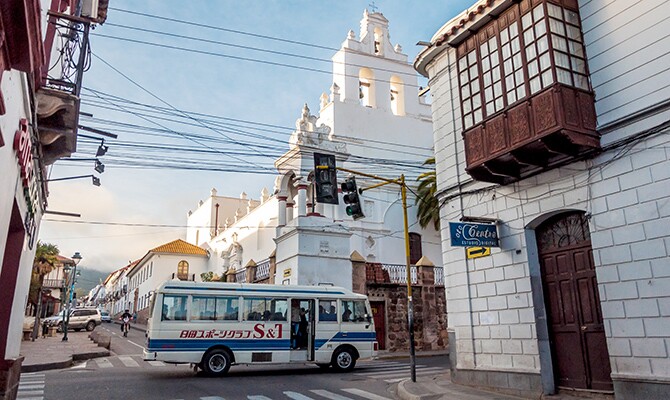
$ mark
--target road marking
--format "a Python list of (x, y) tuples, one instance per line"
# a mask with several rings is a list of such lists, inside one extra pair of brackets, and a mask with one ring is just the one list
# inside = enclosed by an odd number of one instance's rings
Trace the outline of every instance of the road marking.
[(23, 389), (27, 390), (40, 389), (44, 389), (45, 384), (44, 383), (40, 383), (28, 384), (19, 383), (19, 387), (18, 385), (19, 390)]
[(376, 394), (364, 391), (359, 389), (353, 388), (344, 388), (346, 389), (341, 389), (342, 391), (356, 395), (365, 398), (372, 400), (390, 400), (390, 399), (386, 397), (380, 396)]
[(113, 367), (113, 364), (106, 358), (100, 358), (94, 360), (99, 368), (109, 368)]
[(17, 399), (22, 400), (43, 400), (44, 398), (43, 396), (37, 397), (22, 397), (20, 392), (17, 396)]
[(333, 400), (351, 400), (353, 399), (343, 396), (324, 390), (309, 390), (312, 392), (320, 396)]
[(247, 398), (249, 400), (273, 400), (270, 398), (265, 396), (259, 395), (248, 395)]
[(129, 340), (131, 339), (127, 339), (129, 343), (142, 349), (143, 350), (144, 350), (146, 349), (142, 346), (135, 343), (131, 341)]
[(86, 368), (87, 364), (87, 361), (84, 361), (83, 363), (76, 365), (70, 368), (71, 369), (81, 369)]
[(20, 396), (21, 394), (21, 398), (23, 398), (23, 396), (35, 396), (44, 395), (44, 390), (29, 390), (25, 391), (21, 391)]
[(299, 393), (290, 391), (285, 391), (284, 394), (285, 395), (290, 398), (294, 400), (313, 400), (313, 399), (309, 397)]
[(149, 364), (155, 367), (163, 367), (167, 365), (161, 361), (147, 361)]
[(127, 367), (139, 367), (139, 365), (135, 360), (128, 356), (119, 356), (118, 359)]
[(217, 396), (208, 396), (204, 397), (200, 397), (201, 400), (225, 400), (224, 398)]

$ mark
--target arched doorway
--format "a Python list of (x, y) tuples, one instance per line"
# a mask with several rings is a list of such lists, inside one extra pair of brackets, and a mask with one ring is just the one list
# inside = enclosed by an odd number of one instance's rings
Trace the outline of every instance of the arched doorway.
[(593, 258), (588, 221), (583, 212), (567, 212), (550, 218), (536, 228), (536, 233), (545, 302), (548, 315), (548, 324), (556, 385), (560, 387), (600, 390), (612, 390), (611, 370), (605, 335)]

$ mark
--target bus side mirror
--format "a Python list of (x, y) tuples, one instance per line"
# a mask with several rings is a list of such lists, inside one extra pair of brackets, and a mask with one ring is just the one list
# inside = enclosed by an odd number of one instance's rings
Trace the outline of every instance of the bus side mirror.
[(372, 320), (372, 316), (368, 314), (365, 314), (365, 318), (369, 324)]

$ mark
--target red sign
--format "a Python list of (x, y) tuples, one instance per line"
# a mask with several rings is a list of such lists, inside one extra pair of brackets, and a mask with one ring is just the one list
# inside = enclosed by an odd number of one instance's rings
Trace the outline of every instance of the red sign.
[(33, 165), (32, 146), (32, 142), (28, 128), (28, 123), (26, 119), (21, 119), (19, 125), (19, 129), (16, 131), (14, 139), (14, 150), (16, 151), (20, 168), (20, 172), (24, 188), (27, 188), (33, 177)]

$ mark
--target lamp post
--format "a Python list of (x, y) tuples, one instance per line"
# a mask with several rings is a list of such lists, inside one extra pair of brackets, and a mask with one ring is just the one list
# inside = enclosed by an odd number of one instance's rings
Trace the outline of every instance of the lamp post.
[(63, 329), (64, 333), (62, 341), (68, 341), (68, 330), (71, 308), (72, 301), (73, 299), (75, 282), (77, 271), (76, 271), (78, 263), (81, 261), (82, 257), (78, 251), (71, 257), (74, 262), (74, 266), (71, 278), (69, 283), (69, 293), (67, 297), (66, 312), (63, 318)]

